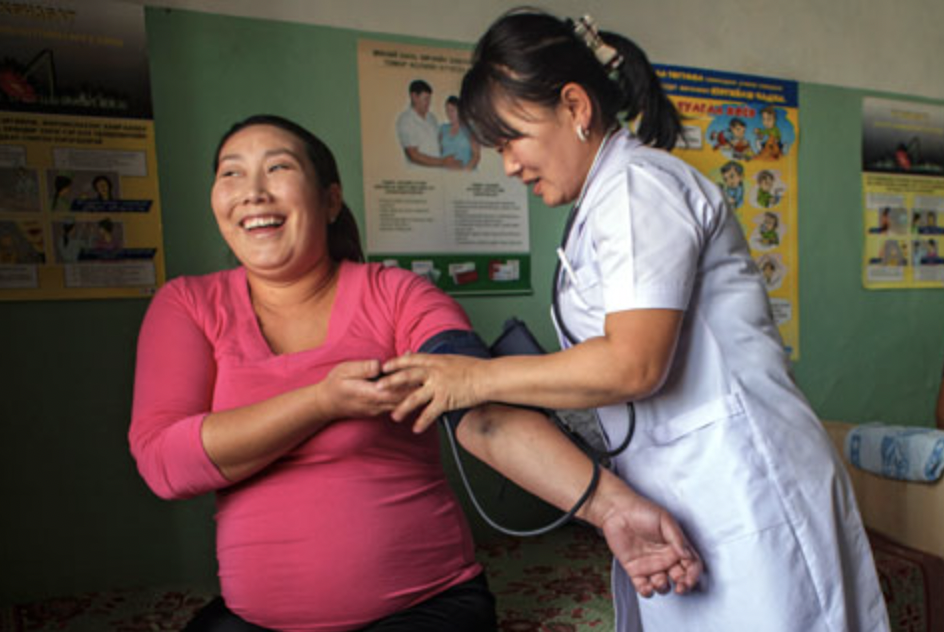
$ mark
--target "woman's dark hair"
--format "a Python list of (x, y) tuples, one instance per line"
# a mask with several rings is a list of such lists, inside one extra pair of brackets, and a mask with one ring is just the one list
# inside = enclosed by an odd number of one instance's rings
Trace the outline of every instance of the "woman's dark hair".
[[(236, 133), (246, 128), (257, 125), (266, 125), (276, 127), (293, 135), (303, 143), (306, 153), (316, 172), (320, 186), (325, 189), (334, 184), (341, 185), (340, 176), (334, 156), (325, 143), (305, 128), (290, 120), (274, 115), (261, 114), (251, 116), (233, 125), (220, 139), (214, 157), (213, 168), (215, 173), (218, 169), (219, 155), (225, 143)], [(336, 261), (347, 260), (362, 263), (365, 259), (361, 246), (358, 227), (355, 218), (347, 205), (342, 200), (342, 208), (334, 222), (329, 224), (327, 237), (329, 256)]]
[(479, 41), (473, 55), (472, 66), (463, 79), (460, 97), (460, 116), (484, 145), (495, 146), (506, 140), (518, 138), (521, 134), (495, 113), (495, 100), (503, 97), (550, 107), (559, 105), (562, 87), (569, 83), (579, 84), (585, 89), (595, 105), (594, 115), (606, 130), (619, 123), (620, 119), (630, 122), (642, 113), (637, 135), (646, 144), (668, 150), (674, 147), (682, 131), (680, 115), (663, 90), (656, 74), (643, 51), (630, 40), (615, 33), (599, 32), (603, 41), (617, 50), (623, 59), (615, 75), (611, 76), (584, 41), (574, 32), (574, 23), (534, 9), (515, 9), (500, 17)]

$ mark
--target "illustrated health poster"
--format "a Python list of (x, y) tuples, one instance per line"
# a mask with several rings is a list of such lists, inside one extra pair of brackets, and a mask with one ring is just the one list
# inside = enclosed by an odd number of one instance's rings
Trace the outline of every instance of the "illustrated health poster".
[(164, 280), (161, 222), (143, 8), (115, 2), (24, 2), (0, 1), (0, 300), (79, 299), (149, 296)]
[(530, 293), (531, 275), (527, 191), (521, 183), (506, 177), (497, 152), (483, 151), (457, 119), (458, 96), (462, 77), (469, 66), (470, 50), (425, 47), (383, 41), (359, 40), (358, 59), (367, 246), (369, 260), (409, 269), (422, 275), (447, 292), (457, 294)]
[(799, 360), (797, 198), (798, 86), (792, 81), (690, 68), (660, 65), (655, 68), (663, 86), (683, 116), (684, 138), (673, 152), (717, 184), (742, 226), (753, 257), (763, 277), (776, 321), (786, 349), (792, 359)]
[(863, 284), (868, 289), (944, 288), (944, 257), (941, 252), (944, 235), (944, 107), (912, 102), (866, 97), (863, 102), (863, 130), (862, 153), (864, 217)]

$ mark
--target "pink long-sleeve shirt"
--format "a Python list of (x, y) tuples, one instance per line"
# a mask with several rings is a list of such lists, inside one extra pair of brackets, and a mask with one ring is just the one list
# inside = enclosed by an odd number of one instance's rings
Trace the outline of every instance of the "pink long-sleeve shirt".
[(139, 339), (130, 444), (140, 472), (152, 490), (163, 498), (184, 498), (211, 491), (217, 492), (217, 551), (222, 592), (229, 608), (244, 618), (261, 626), (288, 631), (349, 631), (425, 600), (482, 572), (476, 562), (469, 527), (441, 468), (437, 433), (414, 436), (408, 424), (394, 424), (387, 418), (337, 420), (250, 479), (231, 485), (208, 458), (201, 441), (200, 426), (207, 413), (244, 406), (319, 381), (339, 362), (372, 358), (385, 359), (413, 350), (440, 331), (469, 328), (468, 319), (452, 299), (413, 273), (367, 264), (343, 263), (326, 339), (320, 347), (293, 354), (274, 355), (263, 336), (250, 302), (245, 271), (241, 268), (198, 277), (180, 277), (165, 285), (154, 298), (143, 323)]

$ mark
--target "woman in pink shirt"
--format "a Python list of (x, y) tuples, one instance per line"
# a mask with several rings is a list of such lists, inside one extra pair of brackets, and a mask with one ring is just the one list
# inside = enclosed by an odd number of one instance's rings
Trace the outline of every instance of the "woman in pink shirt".
[[(389, 423), (389, 413), (408, 393), (383, 389), (376, 382), (382, 361), (413, 350), (443, 331), (471, 329), (465, 314), (449, 297), (412, 272), (363, 263), (356, 225), (343, 200), (337, 167), (328, 147), (302, 127), (276, 116), (255, 116), (235, 125), (223, 138), (217, 152), (211, 204), (222, 235), (242, 266), (209, 275), (173, 279), (156, 294), (140, 330), (130, 444), (140, 472), (155, 494), (171, 500), (213, 491), (217, 498), (217, 553), (222, 595), (198, 614), (187, 630), (380, 631), (485, 631), (496, 629), (494, 603), (474, 554), (469, 528), (443, 473), (436, 434), (415, 435), (408, 424)], [(550, 502), (566, 507), (573, 503), (590, 479), (591, 463), (538, 413), (489, 406), (471, 411), (458, 428), (459, 439), (469, 451)], [(670, 578), (681, 592), (696, 582), (701, 566), (674, 519), (606, 472), (579, 516), (604, 530), (611, 547), (645, 592), (667, 591)]]

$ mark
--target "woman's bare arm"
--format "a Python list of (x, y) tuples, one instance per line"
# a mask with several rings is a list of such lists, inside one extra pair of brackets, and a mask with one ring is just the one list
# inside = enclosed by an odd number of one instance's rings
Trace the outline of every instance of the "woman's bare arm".
[[(528, 491), (564, 510), (571, 508), (585, 490), (592, 476), (593, 463), (541, 414), (525, 409), (491, 404), (468, 411), (458, 427), (458, 440), (471, 453)], [(703, 566), (677, 522), (662, 508), (639, 495), (609, 471), (604, 470), (594, 494), (578, 513), (578, 517), (601, 529), (612, 551), (626, 570), (638, 592), (647, 597), (656, 592), (667, 592), (673, 583), (676, 592), (683, 593), (694, 588)]]

